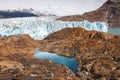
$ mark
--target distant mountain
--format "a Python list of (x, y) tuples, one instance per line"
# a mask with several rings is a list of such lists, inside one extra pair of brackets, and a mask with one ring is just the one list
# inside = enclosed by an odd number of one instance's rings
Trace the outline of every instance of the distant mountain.
[(107, 23), (109, 27), (120, 27), (120, 0), (108, 0), (107, 2), (103, 4), (103, 6), (96, 10), (89, 12), (86, 13), (82, 15), (78, 15), (66, 16), (60, 18), (57, 20), (68, 21), (78, 21), (87, 20), (92, 22), (97, 21), (102, 21)]
[(42, 12), (32, 9), (33, 8), (27, 9), (17, 8), (19, 9), (7, 10), (0, 10), (0, 19), (6, 18), (10, 18), (23, 17), (31, 17), (44, 16), (57, 16), (53, 14), (49, 14), (51, 13), (44, 11), (46, 12)]

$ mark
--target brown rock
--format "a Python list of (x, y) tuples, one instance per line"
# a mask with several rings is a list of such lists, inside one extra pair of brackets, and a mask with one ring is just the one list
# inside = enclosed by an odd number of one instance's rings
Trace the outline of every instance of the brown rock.
[(119, 78), (119, 74), (116, 74), (116, 76), (113, 76), (112, 73), (114, 73), (116, 70), (119, 71), (120, 65), (120, 36), (111, 35), (106, 33), (94, 31), (88, 31), (84, 29), (80, 28), (68, 28), (61, 30), (51, 34), (47, 37), (44, 40), (40, 41), (40, 44), (39, 49), (44, 51), (53, 52), (57, 54), (62, 55), (69, 57), (75, 57), (77, 61), (78, 65), (78, 68), (77, 77), (82, 80), (103, 80), (101, 79), (106, 80), (117, 79)]
[(64, 16), (58, 19), (58, 20), (67, 21), (80, 21), (87, 20), (91, 22), (99, 21), (106, 22), (107, 23), (109, 27), (120, 27), (120, 0), (109, 0), (104, 4), (103, 5), (103, 6), (98, 9), (94, 11), (88, 12), (82, 15), (78, 15), (68, 16)]
[[(18, 35), (1, 38), (0, 39), (0, 68), (1, 72), (0, 75), (0, 79), (7, 80), (17, 80), (31, 80), (29, 79), (38, 80), (55, 80), (53, 79), (73, 80), (119, 80), (120, 72), (120, 36), (112, 35), (106, 33), (94, 31), (88, 31), (84, 29), (80, 28), (67, 28), (62, 30), (61, 30), (51, 34), (43, 40), (39, 41), (36, 41), (30, 38), (29, 36), (25, 35)], [(45, 60), (41, 60), (35, 59), (33, 56), (35, 48), (39, 48), (39, 50), (44, 51), (53, 52), (57, 54), (62, 55), (69, 57), (73, 57), (76, 58), (78, 66), (76, 75), (70, 70), (67, 68), (61, 65), (59, 65), (51, 61)]]
[[(40, 41), (36, 41), (27, 35), (15, 35), (13, 36), (12, 36), (0, 38), (0, 80), (47, 80), (51, 80), (55, 77), (60, 77), (64, 79), (66, 79), (66, 77), (70, 77), (71, 79), (76, 78), (74, 73), (67, 68), (61, 65), (59, 65), (51, 61), (45, 60), (39, 60), (34, 58), (33, 55), (36, 48), (40, 45), (39, 42)], [(69, 71), (70, 76), (65, 72), (68, 71)]]

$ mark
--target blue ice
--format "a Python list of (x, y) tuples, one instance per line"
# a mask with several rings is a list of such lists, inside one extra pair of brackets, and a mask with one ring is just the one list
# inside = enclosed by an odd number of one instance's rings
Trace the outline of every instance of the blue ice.
[(51, 20), (53, 21), (37, 20), (32, 20), (31, 18), (27, 20), (26, 18), (25, 21), (23, 17), (22, 19), (14, 19), (6, 20), (6, 19), (1, 21), (0, 19), (0, 35), (3, 36), (8, 36), (18, 34), (27, 34), (31, 36), (33, 38), (37, 40), (39, 40), (43, 39), (51, 33), (52, 33), (59, 30), (66, 28), (69, 28), (80, 27), (84, 28), (88, 30), (94, 30), (103, 32), (107, 32), (108, 29), (106, 28), (108, 28), (106, 24), (107, 23), (101, 22), (93, 22), (93, 23), (86, 20), (84, 21), (79, 22), (77, 21), (64, 21), (66, 22), (60, 21), (55, 21)]

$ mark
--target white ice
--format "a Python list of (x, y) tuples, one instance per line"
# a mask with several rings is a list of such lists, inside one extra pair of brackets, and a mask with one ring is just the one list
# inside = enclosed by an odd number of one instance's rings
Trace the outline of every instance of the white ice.
[(40, 18), (36, 17), (38, 18), (34, 17), (30, 17), (32, 18), (21, 18), (5, 19), (1, 19), (0, 22), (0, 36), (8, 36), (18, 34), (27, 34), (31, 36), (33, 38), (37, 40), (40, 40), (44, 38), (49, 35), (49, 34), (62, 29), (67, 28), (80, 27), (84, 28), (88, 30), (95, 30), (103, 32), (107, 32), (108, 29), (106, 28), (108, 28), (106, 24), (107, 23), (101, 22), (92, 22), (94, 23), (85, 20), (85, 21), (78, 22), (76, 21), (64, 21), (66, 22), (60, 21), (56, 21), (55, 18), (47, 17), (38, 17)]

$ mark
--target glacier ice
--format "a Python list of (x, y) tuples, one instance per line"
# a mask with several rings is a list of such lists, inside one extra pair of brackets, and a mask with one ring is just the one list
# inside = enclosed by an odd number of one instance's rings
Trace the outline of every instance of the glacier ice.
[(66, 22), (61, 21), (57, 21), (54, 19), (47, 17), (42, 17), (38, 18), (33, 17), (29, 18), (21, 18), (5, 19), (1, 19), (0, 22), (0, 36), (8, 36), (18, 34), (28, 34), (33, 38), (37, 40), (41, 40), (42, 39), (49, 35), (49, 34), (62, 29), (65, 28), (81, 27), (86, 29), (89, 30), (95, 30), (103, 32), (107, 32), (108, 28), (107, 30), (107, 26), (106, 23), (102, 22), (93, 22), (93, 23), (86, 20), (84, 21), (79, 22), (77, 21), (64, 21)]

